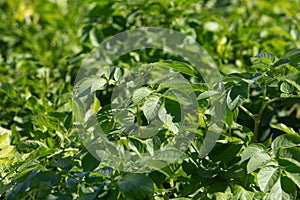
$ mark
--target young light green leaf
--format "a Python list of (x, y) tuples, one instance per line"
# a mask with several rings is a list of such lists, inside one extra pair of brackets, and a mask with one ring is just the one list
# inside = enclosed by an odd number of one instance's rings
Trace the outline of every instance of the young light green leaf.
[(299, 92), (300, 90), (300, 85), (296, 82), (293, 80), (289, 79), (286, 79), (284, 80), (292, 86), (289, 87), (294, 86)]
[(99, 44), (97, 36), (98, 35), (96, 27), (94, 27), (90, 30), (89, 35), (89, 37), (91, 42), (93, 46), (98, 47), (99, 45)]
[(271, 166), (268, 166), (263, 168), (257, 173), (258, 184), (260, 188), (263, 192), (267, 192), (270, 191), (270, 190), (278, 180), (280, 176), (280, 170), (276, 168)]
[(289, 134), (295, 134), (297, 135), (298, 133), (296, 131), (295, 132), (293, 128), (288, 127), (284, 124), (280, 123), (276, 124), (270, 124), (271, 127), (282, 131)]
[[(10, 136), (11, 134), (11, 130), (10, 130), (3, 128), (0, 126), (0, 135), (2, 135), (6, 133)], [(1, 141), (1, 138), (0, 140)], [(0, 142), (0, 143), (1, 143), (2, 142)]]
[(234, 194), (232, 198), (230, 199), (233, 200), (246, 200), (253, 199), (254, 195), (254, 193), (249, 191), (248, 191), (242, 187), (238, 185), (234, 185), (234, 189), (233, 192)]
[(124, 74), (124, 68), (122, 67), (117, 67), (115, 70), (115, 72), (113, 76), (115, 81), (119, 81), (123, 76)]
[(148, 87), (143, 87), (136, 89), (133, 93), (132, 100), (134, 104), (135, 105), (141, 103), (141, 101), (152, 93), (152, 89), (151, 91)]
[(84, 122), (85, 114), (86, 107), (84, 103), (79, 99), (78, 98), (74, 98), (72, 102), (73, 113), (76, 120), (76, 121), (80, 122)]
[(215, 95), (220, 94), (220, 92), (218, 91), (206, 91), (202, 93), (197, 97), (197, 100), (205, 99)]
[(280, 91), (284, 93), (288, 94), (292, 93), (294, 88), (290, 84), (286, 82), (282, 82), (280, 86)]
[(97, 83), (99, 79), (95, 77), (89, 77), (91, 78), (86, 78), (77, 83), (77, 85), (76, 85), (78, 88), (76, 92), (77, 92), (78, 96), (84, 95), (90, 93), (90, 89), (94, 83)]
[(193, 77), (197, 77), (197, 71), (191, 66), (189, 64), (177, 61), (171, 61), (167, 62), (160, 62), (152, 63), (153, 66), (158, 67), (162, 67), (160, 66), (172, 68), (179, 72)]
[(35, 150), (39, 148), (47, 148), (47, 146), (43, 143), (39, 141), (33, 140), (27, 140), (20, 142), (17, 147), (18, 147), (19, 150), (31, 150), (29, 151)]
[(273, 150), (276, 153), (281, 148), (293, 147), (298, 146), (300, 145), (300, 136), (295, 134), (284, 134), (277, 137), (276, 138), (272, 143), (271, 146)]
[(16, 148), (13, 146), (8, 146), (4, 147), (4, 148), (0, 150), (0, 159), (2, 158), (6, 158), (9, 157), (14, 156), (15, 152), (16, 152)]
[(259, 154), (265, 151), (265, 147), (261, 144), (251, 144), (245, 149), (244, 150), (242, 154), (241, 161), (242, 162), (243, 162), (248, 159), (257, 154)]
[(250, 173), (256, 170), (261, 166), (271, 159), (270, 155), (264, 152), (260, 152), (262, 153), (254, 154), (256, 155), (252, 156), (247, 165), (247, 173)]
[(93, 81), (91, 88), (91, 92), (94, 92), (98, 90), (102, 90), (104, 89), (106, 84), (107, 84), (107, 80), (103, 78), (97, 78), (99, 79), (94, 79), (94, 83)]
[(10, 138), (8, 133), (3, 133), (5, 134), (0, 135), (0, 149), (2, 149), (8, 146), (10, 146)]
[(164, 125), (166, 125), (168, 129), (172, 131), (172, 132), (176, 134), (177, 132), (178, 134), (178, 128), (176, 124), (172, 122), (172, 117), (171, 115), (167, 113), (167, 111), (164, 106), (160, 106), (162, 107), (160, 108), (158, 114), (159, 118), (163, 123), (164, 121)]
[(160, 106), (160, 97), (156, 96), (150, 96), (146, 98), (143, 107), (143, 112), (148, 122), (149, 123), (152, 119), (158, 115), (158, 113)]
[(179, 102), (181, 105), (186, 106), (191, 105), (193, 103), (191, 98), (185, 91), (175, 90), (169, 90), (163, 94), (163, 97), (166, 98)]

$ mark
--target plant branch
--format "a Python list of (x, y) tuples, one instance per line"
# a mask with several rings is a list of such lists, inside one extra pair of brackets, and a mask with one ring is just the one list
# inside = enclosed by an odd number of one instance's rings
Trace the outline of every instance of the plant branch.
[(255, 115), (253, 114), (246, 108), (242, 105), (240, 105), (240, 108), (253, 119), (255, 118)]

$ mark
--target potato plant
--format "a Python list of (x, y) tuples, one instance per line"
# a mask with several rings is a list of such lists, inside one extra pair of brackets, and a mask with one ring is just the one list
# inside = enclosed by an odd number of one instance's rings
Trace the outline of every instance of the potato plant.
[[(166, 1), (153, 0), (119, 1), (64, 1), (0, 0), (0, 198), (9, 200), (20, 199), (106, 199), (143, 199), (172, 200), (227, 199), (262, 199), (279, 200), (300, 199), (300, 49), (299, 1), (260, 1), (176, 0)], [(193, 92), (196, 97), (198, 119), (194, 138), (186, 149), (182, 158), (163, 167), (154, 169), (146, 173), (124, 172), (95, 157), (82, 142), (76, 120), (79, 106), (71, 102), (76, 90), (74, 83), (80, 66), (91, 51), (106, 39), (124, 31), (143, 27), (159, 27), (173, 29), (189, 36), (202, 45), (215, 62), (222, 76), (222, 93), (207, 87), (204, 79), (190, 63), (179, 56), (170, 55), (158, 49), (137, 50), (123, 55), (111, 63), (103, 74), (87, 81), (84, 91), (94, 92), (93, 113), (107, 139), (116, 142), (132, 153), (140, 154), (163, 148), (169, 144), (176, 133), (180, 119), (180, 106), (186, 102), (186, 96), (178, 94), (175, 99), (167, 95), (168, 88), (155, 84), (144, 85), (135, 89), (129, 105), (132, 112), (129, 117), (136, 122), (136, 127), (127, 127), (133, 134), (127, 134), (112, 111), (111, 95), (122, 79), (135, 67), (152, 66), (170, 69), (170, 73), (179, 73), (192, 88), (181, 88), (183, 93)], [(225, 106), (221, 130), (212, 149), (204, 157), (200, 151), (212, 120), (211, 101), (218, 98)], [(156, 115), (161, 127), (159, 133), (145, 137), (137, 136)], [(171, 152), (168, 157), (177, 157)]]

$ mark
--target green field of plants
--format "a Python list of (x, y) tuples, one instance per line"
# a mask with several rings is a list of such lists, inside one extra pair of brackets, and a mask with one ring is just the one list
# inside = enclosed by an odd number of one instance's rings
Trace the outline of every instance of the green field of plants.
[(84, 0), (0, 0), (0, 199), (15, 200), (97, 200), (264, 200), (300, 200), (300, 0)]

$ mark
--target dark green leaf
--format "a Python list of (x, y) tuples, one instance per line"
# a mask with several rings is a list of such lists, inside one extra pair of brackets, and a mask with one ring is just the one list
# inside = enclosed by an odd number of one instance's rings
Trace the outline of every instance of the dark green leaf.
[(269, 63), (273, 63), (275, 59), (274, 55), (270, 53), (266, 52), (262, 52), (251, 58), (251, 61), (254, 62), (258, 60), (262, 61), (263, 62)]
[(125, 195), (126, 199), (130, 200), (143, 199), (152, 197), (154, 195), (154, 191), (153, 184), (150, 178), (142, 174), (126, 174), (119, 182), (118, 180), (118, 185), (123, 194)]
[(82, 160), (82, 166), (84, 171), (87, 172), (92, 171), (97, 168), (100, 163), (100, 161), (95, 158), (92, 154), (88, 153), (87, 153)]

